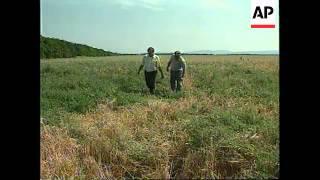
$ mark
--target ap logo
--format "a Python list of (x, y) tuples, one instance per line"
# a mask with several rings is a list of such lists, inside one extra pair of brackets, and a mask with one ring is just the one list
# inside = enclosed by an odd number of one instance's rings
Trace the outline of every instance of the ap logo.
[(251, 28), (275, 28), (275, 0), (250, 0), (252, 1), (251, 6)]

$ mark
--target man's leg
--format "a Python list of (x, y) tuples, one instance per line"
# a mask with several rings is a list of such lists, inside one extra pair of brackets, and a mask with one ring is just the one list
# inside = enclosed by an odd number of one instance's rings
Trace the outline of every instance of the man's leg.
[(150, 73), (150, 93), (153, 94), (154, 94), (155, 88), (156, 79), (157, 71), (154, 71)]
[(150, 72), (145, 71), (145, 81), (147, 86), (149, 90), (150, 92), (151, 90), (150, 86), (151, 88), (150, 83)]
[(176, 86), (175, 71), (171, 71), (170, 74), (170, 82), (171, 90), (174, 91), (175, 91), (176, 87)]
[(178, 71), (177, 74), (177, 91), (180, 91), (182, 87), (182, 71)]
[(145, 70), (144, 72), (145, 76), (145, 82), (148, 88), (149, 88), (149, 79), (148, 74)]

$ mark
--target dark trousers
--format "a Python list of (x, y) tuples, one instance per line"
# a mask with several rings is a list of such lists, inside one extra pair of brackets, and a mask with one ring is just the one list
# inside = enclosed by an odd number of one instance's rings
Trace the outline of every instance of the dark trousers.
[(178, 70), (180, 71), (170, 71), (170, 83), (172, 91), (180, 91), (182, 87), (182, 70)]
[(155, 86), (157, 71), (153, 71), (149, 72), (145, 71), (145, 78), (146, 84), (149, 89), (151, 94), (154, 94)]

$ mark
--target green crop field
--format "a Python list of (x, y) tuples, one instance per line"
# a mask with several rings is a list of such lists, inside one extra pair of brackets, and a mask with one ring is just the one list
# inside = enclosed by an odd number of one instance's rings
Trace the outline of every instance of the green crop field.
[[(224, 56), (202, 55), (186, 55), (187, 69), (183, 92), (179, 93), (171, 93), (169, 87), (169, 73), (165, 71), (165, 79), (161, 79), (158, 73), (155, 95), (150, 95), (144, 81), (143, 73), (136, 74), (141, 61), (141, 56), (80, 57), (65, 59), (49, 59), (41, 60), (41, 178), (48, 178), (113, 179), (127, 178), (131, 179), (232, 178), (278, 178), (279, 164), (279, 56), (232, 55)], [(164, 71), (170, 56), (160, 56)]]

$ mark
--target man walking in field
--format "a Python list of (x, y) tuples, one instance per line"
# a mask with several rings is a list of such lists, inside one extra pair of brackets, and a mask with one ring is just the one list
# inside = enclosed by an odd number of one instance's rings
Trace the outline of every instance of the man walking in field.
[(144, 55), (142, 61), (142, 63), (139, 68), (138, 73), (138, 75), (144, 66), (145, 78), (146, 84), (151, 94), (154, 94), (155, 89), (155, 85), (156, 81), (155, 81), (157, 73), (158, 68), (160, 70), (162, 80), (164, 77), (163, 72), (161, 68), (161, 65), (159, 56), (155, 55), (153, 47), (149, 47), (147, 51), (148, 51), (148, 54)]
[(172, 91), (180, 91), (182, 87), (182, 83), (186, 70), (186, 63), (184, 59), (181, 55), (181, 52), (179, 51), (175, 51), (174, 55), (171, 56), (167, 66), (167, 71), (169, 71), (169, 66), (170, 68), (170, 83)]

